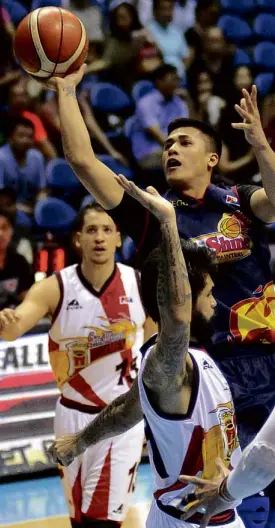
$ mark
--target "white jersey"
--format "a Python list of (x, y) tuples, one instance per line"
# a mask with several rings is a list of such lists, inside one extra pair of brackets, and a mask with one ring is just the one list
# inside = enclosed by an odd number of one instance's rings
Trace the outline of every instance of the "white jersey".
[(128, 390), (137, 374), (140, 363), (140, 348), (143, 342), (143, 327), (145, 320), (145, 315), (140, 297), (136, 271), (132, 268), (121, 264), (117, 264), (113, 273), (100, 292), (94, 290), (82, 274), (80, 266), (74, 265), (63, 269), (57, 276), (59, 282), (61, 294), (60, 302), (54, 315), (49, 335), (49, 353), (51, 365), (58, 385), (62, 393), (62, 402), (73, 408), (78, 408), (83, 411), (98, 411), (115, 398)]
[[(195, 485), (179, 483), (178, 478), (180, 474), (199, 476), (211, 480), (217, 473), (216, 460), (219, 456), (229, 468), (235, 467), (241, 455), (236, 426), (235, 412), (229, 385), (219, 369), (206, 352), (193, 348), (188, 350), (193, 362), (193, 384), (189, 408), (187, 414), (182, 416), (177, 415), (173, 416), (162, 413), (153, 408), (149, 401), (142, 377), (145, 363), (151, 350), (152, 340), (148, 342), (149, 348), (138, 375), (140, 399), (145, 421), (145, 430), (148, 443), (148, 449), (151, 466), (154, 474), (154, 495), (159, 509), (179, 519), (184, 507), (186, 495), (194, 492)], [(229, 522), (235, 518), (235, 512), (231, 510), (218, 515), (211, 520), (211, 524), (221, 524)], [(190, 522), (199, 522), (200, 514), (191, 517)]]

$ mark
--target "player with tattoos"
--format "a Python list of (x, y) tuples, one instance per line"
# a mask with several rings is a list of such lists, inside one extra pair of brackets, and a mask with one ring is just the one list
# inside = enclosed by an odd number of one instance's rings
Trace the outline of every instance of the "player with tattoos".
[[(229, 387), (224, 377), (209, 355), (199, 347), (198, 341), (209, 329), (216, 305), (212, 292), (215, 269), (212, 258), (207, 249), (184, 243), (179, 238), (174, 208), (171, 203), (160, 196), (155, 189), (149, 186), (146, 193), (121, 176), (115, 178), (124, 190), (151, 212), (160, 224), (161, 244), (149, 256), (142, 269), (141, 282), (144, 305), (153, 320), (158, 323), (159, 333), (142, 346), (143, 360), (139, 374), (130, 391), (117, 399), (80, 433), (60, 438), (50, 448), (55, 460), (67, 465), (88, 447), (102, 440), (124, 432), (139, 422), (144, 415), (149, 455), (155, 481), (154, 498), (147, 522), (147, 527), (178, 528), (195, 524), (200, 521), (202, 512), (197, 513), (185, 523), (181, 519), (182, 515), (197, 502), (196, 485), (179, 482), (179, 477), (182, 473), (205, 478), (214, 478), (218, 473), (216, 460), (219, 456), (227, 467), (234, 467), (241, 456), (235, 421), (235, 412)], [(243, 524), (233, 507), (210, 519), (210, 524), (242, 528)]]

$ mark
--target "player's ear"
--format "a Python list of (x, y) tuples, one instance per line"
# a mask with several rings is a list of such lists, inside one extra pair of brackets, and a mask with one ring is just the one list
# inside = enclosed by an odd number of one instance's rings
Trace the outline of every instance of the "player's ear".
[(116, 247), (119, 248), (122, 246), (121, 234), (118, 230), (117, 233), (117, 238)]
[(213, 168), (217, 165), (219, 161), (219, 157), (217, 153), (210, 153), (209, 159), (208, 162), (209, 167)]
[(73, 243), (76, 249), (79, 250), (80, 250), (81, 247), (80, 242), (80, 233), (79, 231), (75, 233), (73, 239)]

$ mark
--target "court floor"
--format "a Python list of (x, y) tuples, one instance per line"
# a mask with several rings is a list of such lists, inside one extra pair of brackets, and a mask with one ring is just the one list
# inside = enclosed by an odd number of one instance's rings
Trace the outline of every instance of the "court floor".
[[(0, 485), (0, 526), (14, 528), (70, 528), (70, 524), (68, 519), (65, 499), (59, 477), (48, 477), (39, 479), (14, 482)], [(138, 471), (136, 486), (132, 502), (132, 506), (124, 523), (123, 528), (144, 528), (146, 519), (152, 496), (152, 478), (149, 466), (148, 464), (141, 464)]]

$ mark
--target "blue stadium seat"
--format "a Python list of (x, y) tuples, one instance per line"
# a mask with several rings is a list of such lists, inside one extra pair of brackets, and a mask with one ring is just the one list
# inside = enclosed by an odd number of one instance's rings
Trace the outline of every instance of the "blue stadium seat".
[(275, 15), (269, 14), (260, 14), (255, 18), (253, 26), (254, 32), (258, 39), (260, 40), (275, 41)]
[(24, 212), (20, 210), (17, 210), (16, 213), (16, 217), (15, 222), (16, 220), (16, 226), (20, 226), (25, 228), (29, 230), (32, 228), (33, 224), (32, 220), (29, 215), (28, 215)]
[(235, 50), (234, 59), (234, 66), (238, 66), (251, 65), (252, 62), (250, 57), (249, 56), (243, 49), (238, 48)]
[(257, 87), (258, 93), (260, 97), (261, 98), (265, 97), (269, 92), (271, 88), (273, 85), (275, 79), (275, 75), (272, 73), (264, 72), (266, 73), (261, 73), (257, 75), (255, 79), (255, 83)]
[(72, 226), (75, 220), (76, 216), (76, 211), (69, 205), (61, 200), (56, 198), (50, 197), (41, 200), (37, 203), (35, 207), (34, 214), (35, 221), (39, 229), (44, 231), (61, 232), (63, 233), (69, 230)]
[(227, 12), (231, 14), (243, 15), (244, 14), (249, 14), (253, 12), (256, 6), (255, 5), (255, 0), (221, 0), (221, 6), (222, 10)]
[(122, 164), (111, 156), (106, 154), (101, 154), (103, 155), (98, 155), (97, 158), (109, 168), (116, 174), (123, 174), (127, 179), (132, 180), (133, 178), (133, 173), (131, 169)]
[(275, 4), (274, 0), (256, 0), (257, 6), (257, 8), (265, 12), (275, 13)]
[(260, 68), (264, 70), (270, 71), (274, 71), (275, 73), (275, 44), (274, 44), (270, 42), (262, 42), (256, 45), (254, 49), (254, 61), (256, 65)]
[(39, 8), (50, 6), (61, 7), (61, 0), (32, 0), (32, 2), (31, 11), (36, 9)]
[(146, 95), (154, 89), (154, 85), (151, 81), (147, 80), (139, 80), (134, 86), (132, 90), (132, 96), (136, 104), (143, 96), (145, 96)]
[(257, 495), (245, 499), (242, 503), (238, 508), (238, 512), (244, 523), (246, 528), (265, 528), (269, 513), (269, 498), (265, 496)]
[(82, 189), (82, 185), (77, 178), (71, 168), (65, 160), (61, 158), (57, 158), (50, 161), (47, 166), (46, 170), (46, 174), (47, 184), (53, 191), (53, 192), (57, 191), (72, 192)]
[(97, 83), (91, 87), (90, 94), (90, 98), (92, 106), (97, 110), (108, 113), (120, 114), (120, 113), (129, 109), (134, 105), (130, 97), (120, 88), (110, 83)]
[(18, 0), (3, 0), (2, 5), (8, 12), (15, 26), (18, 26), (21, 21), (28, 13), (28, 12), (25, 6), (21, 4)]
[(218, 26), (221, 28), (225, 35), (226, 39), (238, 45), (248, 43), (252, 35), (252, 31), (250, 27), (246, 21), (236, 16), (224, 15), (219, 18), (218, 22)]
[(121, 250), (121, 254), (123, 262), (128, 262), (134, 254), (135, 252), (135, 245), (133, 241), (130, 237), (126, 237), (123, 242), (123, 244)]
[(88, 205), (93, 203), (97, 203), (96, 202), (95, 198), (92, 195), (88, 194), (90, 195), (86, 195), (82, 201), (80, 208), (82, 209)]

